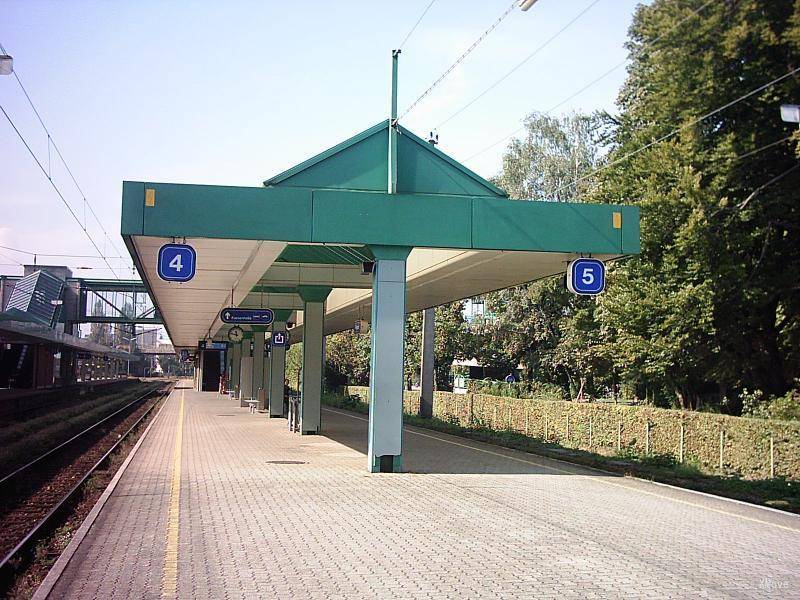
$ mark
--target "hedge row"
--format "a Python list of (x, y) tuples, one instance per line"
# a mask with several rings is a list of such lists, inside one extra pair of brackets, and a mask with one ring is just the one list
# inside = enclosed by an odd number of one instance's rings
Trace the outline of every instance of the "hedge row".
[[(800, 481), (800, 421), (765, 420), (651, 407), (510, 398), (480, 394), (457, 394), (446, 392), (434, 392), (434, 417), (468, 427), (485, 427), (497, 430), (510, 430), (565, 446), (609, 454), (659, 455), (693, 464), (703, 472), (716, 475), (734, 475), (750, 479), (766, 479), (778, 477)], [(418, 414), (419, 392), (405, 392), (404, 411), (408, 414)], [(344, 392), (367, 403), (369, 390), (365, 387), (347, 385)]]

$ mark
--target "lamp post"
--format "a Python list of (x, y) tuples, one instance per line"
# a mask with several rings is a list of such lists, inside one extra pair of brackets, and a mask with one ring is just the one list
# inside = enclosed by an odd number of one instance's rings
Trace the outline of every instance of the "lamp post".
[(780, 106), (781, 117), (784, 122), (797, 123), (800, 129), (800, 105), (792, 104), (784, 104)]

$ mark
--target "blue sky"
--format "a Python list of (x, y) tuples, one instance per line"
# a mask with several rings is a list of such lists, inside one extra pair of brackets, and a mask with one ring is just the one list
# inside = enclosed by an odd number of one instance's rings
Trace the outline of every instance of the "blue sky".
[[(3, 0), (0, 42), (14, 58), (14, 66), (113, 243), (124, 252), (119, 232), (121, 184), (124, 179), (257, 186), (265, 179), (388, 117), (390, 50), (398, 45), (431, 0), (306, 2), (58, 2)], [(575, 23), (516, 72), (439, 131), (441, 149), (487, 178), (499, 172), (504, 142), (468, 161), (475, 153), (519, 127), (526, 113), (550, 109), (625, 58), (624, 43), (636, 0), (599, 0)], [(400, 122), (423, 136), (512, 68), (592, 2), (588, 0), (541, 0), (527, 12), (514, 10), (433, 93)], [(38, 252), (84, 255), (96, 253), (6, 121), (0, 114), (0, 245)], [(510, 0), (437, 0), (406, 44), (400, 59), (400, 110), (401, 114), (509, 6)], [(0, 102), (45, 165), (49, 154), (46, 136), (13, 77), (0, 77)], [(555, 112), (612, 110), (626, 70), (622, 67)], [(50, 173), (83, 222), (83, 201), (63, 169), (53, 157)], [(32, 257), (0, 248), (0, 273), (21, 273), (13, 261), (30, 262)], [(106, 255), (118, 254), (87, 210), (86, 226)], [(38, 262), (105, 267), (99, 258), (40, 258)], [(110, 259), (120, 276), (131, 276), (130, 260)], [(112, 277), (107, 269), (75, 271), (83, 276)]]

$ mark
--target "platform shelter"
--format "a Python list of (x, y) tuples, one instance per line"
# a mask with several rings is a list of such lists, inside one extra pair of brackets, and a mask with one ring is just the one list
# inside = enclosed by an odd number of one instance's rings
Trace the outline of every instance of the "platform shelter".
[[(368, 468), (375, 473), (402, 469), (402, 422), (404, 327), (406, 313), (563, 273), (569, 261), (584, 254), (606, 261), (639, 252), (639, 212), (635, 206), (511, 200), (507, 194), (396, 122), (396, 97), (393, 93), (392, 117), (264, 182), (263, 187), (234, 187), (143, 182), (123, 183), (122, 235), (177, 350), (197, 351), (199, 341), (226, 341), (229, 327), (220, 321), (220, 312), (227, 307), (260, 307), (273, 309), (276, 319), (269, 327), (251, 326), (243, 342), (230, 345), (231, 387), (268, 390), (269, 416), (282, 415), (285, 348), (265, 352), (265, 340), (293, 323), (292, 342), (303, 340), (301, 434), (319, 433), (325, 335), (352, 328), (356, 320), (370, 321), (371, 341), (370, 409)], [(174, 242), (190, 244), (196, 251), (196, 275), (186, 283), (163, 281), (156, 272), (159, 247)], [(245, 362), (252, 381), (242, 381)]]

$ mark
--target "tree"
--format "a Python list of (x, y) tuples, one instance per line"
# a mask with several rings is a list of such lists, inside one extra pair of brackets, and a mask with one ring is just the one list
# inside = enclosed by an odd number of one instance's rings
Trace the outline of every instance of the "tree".
[[(792, 130), (778, 119), (778, 104), (800, 96), (798, 76), (789, 77), (704, 119), (706, 115), (795, 68), (800, 48), (800, 4), (787, 1), (748, 0), (714, 3), (703, 10), (702, 17), (679, 23), (702, 3), (659, 0), (637, 9), (628, 46), (631, 56), (630, 74), (619, 96), (620, 115), (615, 119), (614, 146), (593, 194), (593, 200), (637, 202), (642, 210), (642, 254), (621, 266), (600, 305), (603, 324), (608, 330), (606, 350), (628, 377), (664, 387), (685, 406), (694, 406), (711, 391), (718, 401), (745, 387), (782, 395), (799, 372), (798, 331), (800, 260), (800, 207), (797, 194), (800, 184), (796, 153), (798, 137), (785, 140)], [(638, 151), (666, 135), (665, 140)]]
[[(487, 318), (476, 323), (476, 330), (482, 340), (477, 344), (479, 361), (493, 373), (508, 373), (520, 364), (524, 366), (523, 376), (526, 380), (558, 384), (576, 394), (582, 381), (600, 376), (595, 370), (601, 359), (594, 347), (599, 343), (592, 334), (596, 327), (593, 321), (593, 301), (570, 294), (565, 288), (561, 276), (545, 280), (492, 293), (486, 295)], [(504, 157), (502, 173), (496, 178), (496, 183), (502, 187), (515, 199), (550, 201), (582, 201), (586, 188), (578, 179), (590, 172), (599, 162), (607, 129), (601, 116), (573, 114), (561, 118), (534, 113), (525, 120), (526, 132), (524, 138), (512, 141)]]
[(336, 386), (348, 384), (355, 385), (369, 385), (370, 355), (370, 336), (368, 332), (357, 334), (353, 331), (346, 331), (326, 337), (326, 376), (330, 385)]

